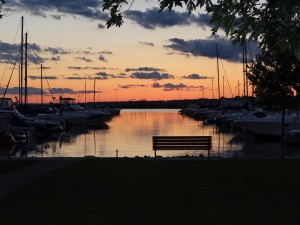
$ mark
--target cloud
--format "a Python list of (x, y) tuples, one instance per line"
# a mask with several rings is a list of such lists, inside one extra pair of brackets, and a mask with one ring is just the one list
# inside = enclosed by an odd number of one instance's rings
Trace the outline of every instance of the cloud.
[(176, 90), (184, 88), (188, 87), (187, 86), (181, 83), (179, 84), (166, 83), (168, 84), (164, 84), (164, 87), (165, 89)]
[(108, 51), (104, 50), (104, 51), (99, 52), (99, 54), (104, 54), (109, 55), (114, 54), (110, 51)]
[(73, 89), (67, 88), (51, 88), (52, 95), (53, 94), (72, 94), (76, 93)]
[(83, 6), (82, 1), (78, 0), (51, 1), (47, 0), (38, 0), (40, 1), (32, 0), (10, 0), (6, 7), (11, 8), (8, 10), (17, 11), (26, 11), (31, 13), (31, 14), (36, 16), (47, 17), (47, 12), (51, 12), (53, 18), (53, 13), (55, 13), (55, 19), (61, 18), (59, 14), (68, 14), (74, 16), (81, 16), (89, 19), (96, 20), (101, 20), (105, 21), (108, 19), (108, 15), (102, 11), (101, 4), (102, 6), (102, 1), (96, 0), (89, 0), (84, 2)]
[[(11, 44), (0, 41), (0, 60), (3, 64), (4, 63), (14, 64), (17, 58), (20, 47), (20, 44)], [(42, 49), (36, 44), (28, 44), (28, 49), (31, 51), (28, 51), (28, 55), (27, 60), (28, 58), (28, 63), (39, 64), (44, 63), (44, 59), (38, 55), (36, 54), (42, 52)], [(20, 60), (20, 55), (19, 58)]]
[(60, 61), (61, 60), (60, 56), (54, 56), (50, 58), (52, 59), (50, 60), (55, 61)]
[[(216, 58), (217, 54), (217, 47), (218, 45), (219, 58), (229, 61), (236, 62), (242, 62), (242, 47), (238, 45), (233, 45), (231, 41), (223, 38), (217, 37), (217, 38), (206, 40), (197, 39), (195, 40), (186, 40), (175, 38), (169, 40), (171, 43), (168, 45), (164, 45), (165, 48), (170, 49), (176, 51), (180, 53), (196, 56), (200, 56), (212, 58)], [(259, 51), (257, 46), (255, 43), (251, 43), (249, 48), (251, 48), (251, 52), (255, 54)]]
[(137, 68), (127, 68), (126, 67), (125, 72), (138, 71), (153, 71), (151, 72), (158, 71), (166, 71), (163, 69), (161, 69), (153, 67), (141, 67)]
[(76, 60), (80, 60), (86, 62), (94, 62), (90, 59), (85, 57), (75, 57)]
[(57, 20), (61, 20), (61, 15), (51, 15), (51, 17)]
[(158, 83), (156, 82), (152, 84), (152, 87), (155, 88), (161, 88), (162, 86)]
[(49, 47), (43, 50), (45, 51), (45, 52), (56, 55), (59, 54), (71, 54), (71, 51), (70, 50), (66, 50), (60, 47), (55, 48), (53, 47)]
[(14, 44), (14, 45), (0, 41), (0, 61), (4, 63), (7, 63), (14, 64), (17, 58), (18, 50), (19, 52), (20, 45), (18, 45)]
[(162, 85), (157, 82), (154, 82), (152, 85), (153, 88), (163, 88), (165, 92), (166, 91), (178, 90), (181, 89), (188, 88), (188, 86), (182, 83), (178, 84), (167, 83)]
[[(63, 15), (70, 15), (76, 18), (79, 16), (92, 20), (103, 21), (105, 24), (109, 17), (109, 12), (103, 12), (102, 7), (103, 1), (95, 0), (91, 0), (85, 1), (83, 6), (82, 1), (78, 0), (51, 1), (47, 0), (10, 0), (6, 5), (7, 11), (15, 12), (18, 11), (24, 12), (25, 11), (31, 13), (32, 15), (44, 17), (50, 17), (57, 20), (61, 20)], [(197, 15), (193, 14), (190, 15), (186, 12), (171, 11), (165, 10), (159, 13), (159, 8), (151, 8), (144, 11), (130, 10), (123, 13), (124, 17), (147, 29), (152, 29), (176, 26), (184, 26), (192, 24), (196, 24), (198, 26), (209, 26), (210, 15), (206, 14), (201, 14)], [(101, 23), (97, 24), (98, 29), (102, 29), (106, 26)]]
[(154, 44), (150, 42), (141, 42), (141, 41), (138, 43), (144, 46), (147, 46), (154, 47)]
[(110, 76), (111, 78), (111, 74), (109, 74), (105, 72), (99, 72), (94, 75), (98, 76), (98, 79), (105, 79), (105, 80), (109, 78)]
[(187, 79), (208, 79), (208, 77), (207, 76), (203, 76), (196, 74), (192, 74), (188, 75), (182, 76), (182, 78)]
[(97, 28), (98, 27), (100, 29), (105, 29), (106, 27), (106, 26), (102, 24), (98, 24)]
[(130, 77), (132, 78), (141, 79), (150, 79), (154, 80), (169, 79), (174, 79), (174, 76), (166, 73), (160, 73), (155, 71), (153, 72), (138, 72), (132, 73)]
[[(39, 95), (41, 93), (41, 89), (39, 88), (31, 87), (27, 87), (27, 95)], [(8, 88), (6, 94), (11, 95), (18, 95), (19, 93), (19, 87), (11, 87), (13, 88)], [(4, 88), (0, 88), (0, 94), (3, 94), (5, 89)], [(48, 91), (44, 90), (43, 91), (44, 94), (48, 94)]]
[(153, 8), (145, 10), (145, 12), (133, 10), (129, 11), (125, 13), (126, 18), (133, 21), (144, 28), (153, 30), (157, 28), (163, 28), (175, 26), (185, 26), (193, 24), (205, 26), (209, 26), (210, 16), (206, 14), (200, 15), (202, 14), (196, 15), (190, 15), (186, 12), (182, 12), (170, 11), (167, 10), (159, 12), (159, 8)]
[(107, 62), (107, 61), (104, 56), (100, 55), (99, 58), (100, 61)]
[(80, 70), (83, 69), (79, 66), (68, 66), (68, 69), (73, 70)]
[(127, 85), (119, 85), (120, 88), (125, 89), (133, 88), (140, 87), (146, 87), (146, 85), (142, 84), (129, 84)]
[[(55, 76), (43, 76), (42, 78), (45, 79), (50, 80), (54, 80), (59, 79)], [(41, 76), (37, 76), (32, 75), (28, 76), (29, 79), (36, 80), (40, 80), (40, 78), (41, 80)]]
[(86, 69), (99, 70), (104, 70), (108, 68), (105, 67), (84, 67), (80, 69)]
[(72, 76), (63, 76), (62, 75), (63, 79), (72, 80), (93, 80), (94, 78), (94, 77), (90, 75), (86, 75), (85, 73), (85, 75), (75, 73), (75, 74), (70, 75)]
[(45, 62), (45, 60), (41, 57), (37, 55), (28, 54), (28, 61), (35, 64), (40, 64)]

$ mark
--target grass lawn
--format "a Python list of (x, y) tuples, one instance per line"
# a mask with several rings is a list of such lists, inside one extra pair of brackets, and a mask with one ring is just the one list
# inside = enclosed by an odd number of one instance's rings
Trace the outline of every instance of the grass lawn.
[(221, 225), (295, 225), (300, 223), (300, 181), (299, 177), (300, 165), (300, 160), (265, 160), (253, 159), (249, 160), (237, 159), (210, 161), (121, 159), (86, 159), (54, 172), (30, 184), (0, 200), (0, 223), (4, 225), (92, 225), (96, 224), (117, 225), (206, 225), (216, 224)]
[(0, 174), (1, 174), (17, 170), (27, 166), (31, 165), (36, 162), (38, 161), (36, 160), (17, 160), (13, 161), (3, 160), (4, 161), (0, 161)]

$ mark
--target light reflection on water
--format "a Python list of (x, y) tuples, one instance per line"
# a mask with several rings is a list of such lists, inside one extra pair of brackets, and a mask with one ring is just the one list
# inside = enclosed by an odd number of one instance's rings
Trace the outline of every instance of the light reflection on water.
[[(270, 156), (276, 156), (280, 154), (280, 142), (258, 140), (251, 135), (240, 131), (234, 132), (230, 129), (221, 132), (216, 129), (214, 125), (209, 125), (192, 119), (179, 114), (177, 109), (128, 109), (122, 110), (120, 115), (108, 122), (109, 129), (99, 130), (89, 130), (84, 127), (76, 127), (64, 133), (41, 134), (31, 137), (30, 143), (23, 143), (15, 147), (14, 157), (19, 157), (23, 156), (30, 157), (81, 157), (85, 156), (108, 157), (114, 157), (118, 154), (119, 157), (154, 156), (152, 148), (152, 135), (211, 135), (213, 139), (213, 144), (211, 156), (227, 157), (247, 155)], [(207, 151), (158, 151), (158, 155), (165, 156), (171, 156), (194, 155), (199, 156), (199, 154), (207, 155)]]

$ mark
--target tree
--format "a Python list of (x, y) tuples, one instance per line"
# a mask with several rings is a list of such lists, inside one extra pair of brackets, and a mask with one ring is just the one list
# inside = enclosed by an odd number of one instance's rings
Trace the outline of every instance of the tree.
[(281, 109), (282, 115), (281, 131), (282, 133), (281, 158), (284, 158), (285, 154), (285, 116), (285, 112), (288, 107), (299, 108), (300, 84), (300, 62), (291, 51), (287, 51), (275, 54), (269, 51), (263, 51), (261, 54), (257, 55), (253, 61), (250, 64), (247, 76), (254, 88), (254, 93), (261, 98), (261, 104), (275, 106)]
[(6, 3), (5, 2), (4, 0), (0, 0), (0, 19), (3, 17), (2, 12), (2, 5)]

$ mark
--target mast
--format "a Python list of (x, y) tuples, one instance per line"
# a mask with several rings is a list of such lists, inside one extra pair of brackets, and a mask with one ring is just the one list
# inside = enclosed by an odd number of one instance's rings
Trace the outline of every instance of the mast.
[(245, 97), (248, 97), (249, 93), (248, 89), (248, 85), (247, 70), (247, 50), (246, 41), (243, 46), (243, 73), (244, 89), (244, 93), (243, 93)]
[(29, 102), (27, 100), (28, 95), (27, 90), (27, 83), (28, 67), (28, 62), (27, 57), (28, 59), (27, 55), (28, 57), (27, 53), (28, 49), (28, 44), (27, 40), (28, 34), (26, 31), (25, 36), (25, 79), (24, 77), (25, 83), (25, 88), (24, 92), (25, 98), (24, 102), (25, 100), (25, 105)]
[(42, 63), (41, 66), (41, 103), (43, 106), (43, 78), (42, 74), (43, 70)]
[(247, 71), (247, 45), (245, 41), (244, 47), (244, 51), (245, 65), (245, 72), (246, 86), (246, 94), (247, 98), (249, 96), (249, 92), (248, 88), (249, 88), (248, 82)]
[(216, 43), (216, 47), (217, 59), (217, 68), (218, 82), (218, 97), (220, 101), (220, 85), (219, 70), (219, 56), (218, 47)]
[(94, 77), (94, 106), (95, 104), (96, 98), (95, 100), (96, 92), (95, 90), (96, 86), (96, 77)]
[(19, 96), (20, 104), (24, 103), (23, 102), (23, 53), (24, 55), (23, 50), (24, 41), (23, 38), (23, 34), (24, 30), (23, 32), (24, 22), (24, 18), (22, 15), (21, 20), (21, 51), (20, 66), (20, 70), (19, 87)]
[(85, 105), (86, 103), (86, 93), (87, 95), (86, 86), (86, 80), (85, 83)]

